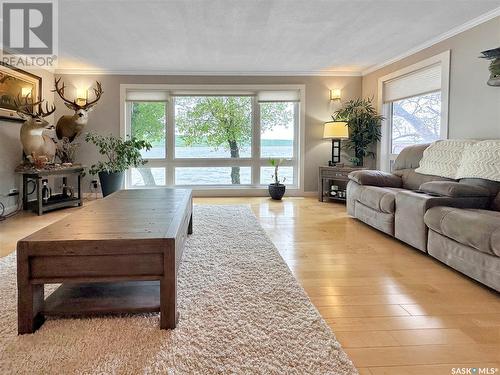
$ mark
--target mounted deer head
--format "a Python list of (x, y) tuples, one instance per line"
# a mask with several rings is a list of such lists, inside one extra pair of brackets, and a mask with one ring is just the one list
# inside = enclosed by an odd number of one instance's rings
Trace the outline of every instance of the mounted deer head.
[(43, 99), (35, 102), (29, 99), (29, 94), (21, 99), (18, 94), (18, 99), (14, 101), (17, 112), (25, 121), (22, 126), (20, 132), (20, 137), (24, 152), (28, 159), (31, 161), (42, 156), (46, 156), (49, 162), (53, 162), (56, 151), (56, 144), (53, 139), (44, 133), (45, 130), (54, 128), (54, 126), (49, 124), (44, 118), (54, 113), (56, 108), (53, 104), (51, 109), (46, 101), (44, 111), (42, 104), (44, 101)]
[(95, 97), (94, 99), (90, 101), (86, 100), (84, 105), (77, 103), (76, 99), (72, 101), (68, 99), (64, 96), (66, 87), (63, 82), (60, 87), (61, 78), (58, 79), (55, 79), (55, 88), (52, 92), (56, 92), (63, 101), (66, 106), (74, 111), (74, 115), (69, 115), (61, 116), (56, 125), (56, 132), (59, 139), (66, 137), (71, 142), (81, 133), (88, 121), (88, 113), (90, 112), (100, 99), (103, 93), (101, 82), (96, 81), (96, 87), (93, 89)]

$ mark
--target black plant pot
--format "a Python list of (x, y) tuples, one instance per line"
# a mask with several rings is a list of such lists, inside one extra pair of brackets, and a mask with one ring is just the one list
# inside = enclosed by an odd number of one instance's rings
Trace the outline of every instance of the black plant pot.
[(121, 189), (123, 185), (124, 177), (124, 172), (115, 172), (111, 173), (105, 172), (99, 172), (98, 174), (101, 186), (102, 194), (103, 192), (103, 198)]
[(286, 187), (284, 184), (269, 184), (268, 190), (270, 195), (273, 200), (281, 200), (285, 193)]

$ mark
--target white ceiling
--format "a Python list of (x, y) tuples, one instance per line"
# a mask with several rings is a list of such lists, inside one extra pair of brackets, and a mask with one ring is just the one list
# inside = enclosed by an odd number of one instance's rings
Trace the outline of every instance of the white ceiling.
[(197, 0), (131, 1), (104, 0), (97, 1), (65, 0), (59, 2), (59, 72), (77, 69), (115, 72), (140, 73), (151, 72), (181, 74), (308, 74), (332, 71), (360, 72), (404, 53), (499, 7), (500, 0)]

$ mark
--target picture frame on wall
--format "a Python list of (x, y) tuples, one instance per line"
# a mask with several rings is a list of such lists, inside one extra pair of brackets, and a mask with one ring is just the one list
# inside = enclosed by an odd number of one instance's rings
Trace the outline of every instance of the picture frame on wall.
[(33, 100), (37, 100), (41, 98), (42, 82), (42, 78), (38, 76), (20, 69), (4, 63), (0, 63), (0, 120), (24, 121), (17, 113), (15, 104), (15, 100), (19, 97), (26, 97), (26, 95)]

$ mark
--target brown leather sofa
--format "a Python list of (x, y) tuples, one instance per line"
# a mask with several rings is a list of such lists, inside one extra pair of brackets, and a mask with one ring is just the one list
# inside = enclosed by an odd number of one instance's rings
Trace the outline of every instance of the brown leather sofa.
[(393, 173), (369, 170), (352, 172), (349, 176), (350, 180), (347, 186), (347, 210), (350, 215), (432, 256), (446, 264), (500, 292), (500, 183), (481, 179), (468, 179), (454, 180), (435, 176), (425, 175), (415, 172), (424, 151), (429, 145), (419, 145), (405, 148), (395, 161)]

